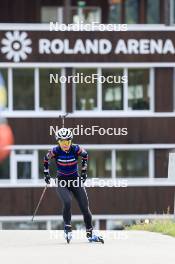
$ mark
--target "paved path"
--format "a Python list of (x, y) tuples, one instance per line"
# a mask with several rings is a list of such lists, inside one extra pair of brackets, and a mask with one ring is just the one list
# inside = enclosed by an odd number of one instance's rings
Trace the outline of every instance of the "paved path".
[(0, 231), (0, 263), (7, 264), (55, 264), (53, 263), (62, 264), (109, 264), (138, 264), (175, 264), (175, 238), (155, 233), (140, 231), (106, 231), (101, 232), (105, 239), (105, 244), (87, 242), (84, 232), (74, 231), (74, 238), (70, 245), (66, 244), (61, 231)]

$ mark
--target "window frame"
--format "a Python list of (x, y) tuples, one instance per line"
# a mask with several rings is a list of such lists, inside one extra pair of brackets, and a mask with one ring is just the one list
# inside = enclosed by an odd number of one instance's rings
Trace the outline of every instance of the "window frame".
[[(0, 65), (0, 68), (7, 69), (8, 97), (7, 95), (8, 107), (3, 111), (3, 115), (6, 117), (24, 117), (28, 116), (32, 117), (36, 117), (36, 115), (40, 116), (44, 116), (55, 115), (59, 116), (59, 114), (63, 114), (64, 113), (66, 108), (66, 104), (65, 100), (66, 100), (65, 88), (65, 84), (61, 82), (61, 92), (60, 90), (61, 96), (60, 101), (61, 109), (55, 110), (40, 110), (40, 94), (39, 73), (39, 69), (46, 68), (44, 69), (51, 68), (55, 68), (58, 66), (54, 65), (44, 65), (44, 67), (41, 66), (35, 67), (34, 63), (30, 65), (26, 65), (26, 67), (22, 67), (20, 64), (17, 68), (14, 64), (14, 66), (6, 66)], [(34, 71), (34, 110), (14, 110), (13, 107), (13, 69), (21, 69), (25, 70), (25, 68), (28, 69), (33, 69)], [(61, 66), (59, 66), (60, 72), (61, 70), (61, 75), (65, 75), (65, 68), (61, 68)]]
[[(57, 13), (56, 21), (58, 21), (60, 23), (64, 23), (64, 7), (62, 6), (42, 6), (41, 9), (41, 14), (40, 19), (41, 23), (46, 23), (48, 22), (43, 22), (42, 19), (42, 9), (45, 8), (51, 8), (56, 9), (56, 15)], [(78, 8), (87, 10), (88, 9), (93, 9), (93, 10), (97, 9), (98, 14), (100, 21), (99, 23), (103, 22), (102, 21), (102, 10), (101, 6), (87, 6), (80, 8), (82, 7), (75, 6), (71, 6), (70, 8), (71, 20), (73, 20), (72, 11), (77, 10), (77, 14), (78, 12)], [(70, 23), (73, 24), (73, 22)]]
[[(104, 145), (106, 144), (100, 145), (80, 145), (88, 150), (102, 151), (111, 151), (111, 177), (105, 178), (100, 178), (98, 175), (98, 178), (88, 179), (88, 183), (87, 187), (96, 186), (98, 187), (101, 180), (106, 184), (109, 179), (114, 183), (126, 182), (129, 184), (145, 184), (149, 183), (149, 180), (155, 180), (154, 176), (155, 158), (155, 149), (160, 148), (170, 149), (169, 144), (162, 146), (157, 144), (153, 146), (150, 144), (141, 144), (143, 145), (137, 144), (116, 144), (112, 145), (112, 149), (110, 144)], [(1, 187), (40, 187), (45, 186), (44, 179), (39, 178), (39, 150), (47, 150), (53, 148), (53, 145), (35, 145), (31, 146), (27, 145), (11, 145), (10, 162), (10, 179), (0, 179), (0, 183)], [(118, 178), (116, 174), (116, 150), (148, 150), (148, 177), (128, 178)], [(33, 163), (33, 168), (32, 175), (31, 179), (17, 179), (15, 172), (15, 162), (19, 157), (25, 156), (22, 159), (26, 160), (31, 159)], [(16, 154), (14, 150), (33, 150), (33, 154)], [(175, 144), (170, 147), (175, 149)], [(165, 180), (166, 181), (170, 180), (167, 177)], [(95, 182), (95, 186), (94, 185)]]
[[(33, 153), (31, 154), (16, 154), (14, 149), (13, 151), (12, 149), (10, 156), (10, 180), (11, 184), (21, 183), (26, 182), (26, 183), (32, 181), (35, 183), (37, 183), (37, 179), (38, 177), (37, 170), (36, 172), (37, 166), (35, 165), (36, 161), (38, 164), (37, 150), (33, 150)], [(28, 162), (28, 161), (31, 162), (31, 178), (29, 179), (18, 179), (17, 174), (17, 163), (21, 161)], [(27, 146), (26, 149), (28, 149)]]
[[(163, 64), (155, 63), (120, 63), (122, 64), (114, 63), (106, 63), (104, 68), (135, 68), (139, 67), (140, 68), (151, 68), (151, 81), (153, 88), (151, 92), (152, 111), (148, 110), (144, 110), (138, 111), (137, 110), (125, 112), (123, 111), (108, 110), (100, 111), (94, 112), (96, 111), (78, 111), (80, 112), (75, 111), (71, 113), (71, 116), (76, 118), (77, 117), (120, 117), (175, 117), (175, 111), (167, 112), (154, 112), (155, 104), (155, 73), (155, 67), (162, 67), (168, 68), (172, 67), (175, 68), (175, 63), (161, 63)], [(2, 115), (5, 118), (9, 118), (28, 117), (32, 118), (41, 117), (57, 117), (61, 115), (65, 114), (66, 108), (66, 91), (65, 86), (67, 84), (62, 84), (62, 89), (61, 100), (63, 105), (61, 111), (47, 111), (45, 110), (41, 112), (37, 111), (12, 111), (12, 90), (11, 83), (10, 79), (12, 78), (11, 73), (12, 69), (15, 68), (21, 67), (21, 65), (17, 63), (0, 63), (0, 68), (8, 68), (8, 109), (3, 110)], [(41, 68), (62, 68), (64, 72), (68, 68), (94, 68), (93, 63), (29, 63), (24, 63), (22, 68), (28, 68), (32, 67)], [(96, 68), (101, 67), (101, 63), (96, 63)], [(73, 91), (73, 96), (72, 100), (74, 105), (75, 94), (74, 96), (74, 88)]]
[[(33, 103), (34, 109), (32, 110), (26, 110), (28, 109), (22, 110), (24, 109), (19, 110), (15, 110), (14, 107), (14, 84), (13, 86), (14, 77), (12, 68), (11, 67), (10, 80), (9, 78), (10, 83), (11, 95), (11, 99), (10, 97), (11, 102), (10, 106), (12, 111), (15, 112), (27, 111), (28, 113), (28, 111), (32, 112), (35, 111), (36, 105), (35, 107), (36, 99), (36, 94), (35, 79), (35, 68), (27, 68), (25, 69), (29, 69), (33, 70), (33, 81), (34, 87), (33, 85), (33, 90), (32, 92), (34, 97), (33, 98)], [(14, 70), (23, 69), (22, 65), (21, 67), (17, 68), (13, 68)]]
[[(104, 114), (108, 114), (110, 115), (112, 113), (118, 115), (122, 114), (131, 113), (133, 114), (133, 116), (138, 113), (144, 113), (142, 114), (149, 113), (153, 113), (155, 108), (154, 96), (155, 90), (154, 80), (155, 72), (153, 67), (145, 67), (141, 69), (148, 69), (149, 71), (149, 88), (150, 90), (148, 92), (150, 96), (150, 109), (148, 110), (129, 110), (128, 107), (128, 83), (123, 83), (123, 110), (103, 110), (102, 107), (102, 85), (101, 83), (97, 81), (97, 110), (77, 110), (76, 107), (76, 87), (74, 83), (73, 86), (73, 112), (77, 115), (83, 113), (83, 114), (88, 116), (89, 114), (92, 115), (96, 111), (102, 115)], [(97, 67), (97, 74), (101, 75), (102, 68), (103, 69), (111, 68), (114, 69), (121, 68), (123, 69), (123, 74), (128, 76), (128, 69), (136, 69), (140, 66), (130, 67), (126, 67), (122, 68), (121, 66), (117, 65), (116, 67), (109, 67), (105, 66), (101, 67)], [(77, 68), (75, 66), (73, 70)]]
[(116, 163), (112, 165), (115, 166), (115, 175), (114, 173), (115, 178), (122, 180), (120, 179), (130, 180), (143, 179), (147, 180), (146, 179), (154, 178), (154, 162), (153, 164), (154, 153), (152, 149), (137, 149), (137, 150), (133, 148), (134, 149), (129, 149), (113, 150), (115, 151), (113, 155), (114, 155), (114, 161), (115, 161), (117, 160), (118, 152), (123, 151), (147, 151), (148, 153), (148, 177), (125, 177), (127, 176), (122, 177), (118, 177), (117, 174), (116, 162), (114, 162)]
[(170, 15), (169, 13), (170, 17), (170, 25), (173, 26), (175, 25), (175, 0), (170, 0)]
[(161, 0), (159, 0), (159, 23), (152, 23), (154, 24), (150, 23), (147, 22), (148, 18), (148, 1), (146, 4), (146, 23), (144, 24), (151, 25), (164, 25), (165, 23), (162, 24), (161, 21)]

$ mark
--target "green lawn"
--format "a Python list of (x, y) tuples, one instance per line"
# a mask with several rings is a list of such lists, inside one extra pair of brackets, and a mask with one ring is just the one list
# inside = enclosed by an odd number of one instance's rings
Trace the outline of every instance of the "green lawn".
[(168, 235), (175, 237), (175, 221), (171, 220), (153, 220), (149, 222), (151, 223), (145, 224), (147, 223), (133, 225), (129, 227), (125, 228), (128, 230), (142, 230), (147, 231), (156, 232)]

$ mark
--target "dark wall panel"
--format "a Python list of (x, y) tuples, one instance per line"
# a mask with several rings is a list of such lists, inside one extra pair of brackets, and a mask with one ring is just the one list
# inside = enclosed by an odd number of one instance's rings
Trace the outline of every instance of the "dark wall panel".
[(169, 154), (170, 150), (169, 149), (165, 150), (167, 149), (157, 149), (159, 150), (155, 150), (155, 178), (167, 178), (168, 176), (168, 164)]
[(9, 21), (13, 22), (12, 21), (11, 19), (12, 15), (12, 8), (9, 8), (10, 4), (10, 1), (8, 0), (5, 1), (5, 0), (1, 1), (0, 2), (0, 23), (5, 22), (3, 23), (7, 23)]
[(161, 0), (159, 1), (160, 5), (160, 10), (159, 8), (160, 14), (160, 23), (163, 24), (165, 23), (165, 16), (166, 6), (168, 3), (167, 2), (169, 1), (165, 0)]
[[(115, 128), (119, 133), (121, 128), (127, 128), (128, 135), (100, 135), (95, 131), (94, 136), (82, 134), (84, 135), (74, 136), (74, 142), (81, 144), (142, 144), (171, 143), (175, 142), (175, 117), (168, 117), (156, 118), (150, 117), (134, 118), (107, 118), (66, 118), (65, 123), (65, 127), (77, 127), (78, 125), (84, 129), (88, 127), (97, 126), (107, 129), (108, 128)], [(54, 135), (49, 135), (50, 130), (50, 126), (53, 126), (56, 130), (56, 126), (61, 127), (61, 120), (58, 115), (58, 118), (9, 118), (8, 120), (14, 132), (15, 138), (15, 144), (55, 144)]]
[(173, 68), (155, 68), (155, 111), (158, 112), (169, 112), (173, 111)]
[[(171, 214), (173, 213), (174, 207), (174, 201), (175, 187), (138, 187), (116, 188), (103, 188), (97, 187), (95, 188), (87, 188), (88, 196), (89, 194), (90, 207), (93, 214), (147, 214), (160, 213), (158, 214), (166, 213), (169, 209)], [(0, 188), (0, 215), (32, 215), (35, 208), (37, 204), (43, 189), (41, 188)], [(59, 199), (56, 193), (55, 188), (49, 188), (38, 211), (38, 215), (56, 215), (62, 213), (62, 207)], [(73, 214), (80, 214), (80, 210), (73, 199), (72, 210)]]
[(32, 0), (28, 1), (24, 0), (1, 0), (0, 3), (0, 23), (10, 23), (8, 22), (15, 23), (33, 23), (40, 22), (40, 4), (41, 0)]
[[(66, 107), (67, 107), (66, 111), (67, 113), (71, 113), (73, 109), (73, 86), (72, 82), (68, 83), (66, 85)], [(73, 75), (72, 68), (67, 68), (66, 71), (66, 76), (71, 76)]]
[(146, 0), (140, 0), (139, 3), (139, 23), (144, 24), (146, 23)]

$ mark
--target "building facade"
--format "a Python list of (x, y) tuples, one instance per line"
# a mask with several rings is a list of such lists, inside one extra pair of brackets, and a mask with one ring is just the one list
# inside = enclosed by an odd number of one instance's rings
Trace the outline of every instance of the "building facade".
[[(62, 124), (60, 116), (69, 113), (65, 121), (65, 127), (76, 128), (74, 142), (83, 145), (89, 152), (89, 185), (88, 190), (90, 203), (97, 228), (109, 228), (115, 225), (115, 220), (136, 215), (142, 217), (154, 214), (174, 213), (174, 193), (175, 189), (173, 179), (168, 179), (168, 161), (169, 153), (174, 151), (175, 107), (174, 87), (175, 83), (175, 5), (174, 1), (144, 1), (87, 1), (78, 5), (72, 1), (31, 1), (27, 3), (22, 1), (2, 1), (0, 5), (0, 73), (6, 83), (8, 98), (7, 108), (3, 111), (2, 116), (6, 118), (13, 129), (15, 140), (10, 156), (0, 165), (0, 211), (2, 228), (7, 228), (12, 225), (21, 227), (22, 223), (31, 216), (44, 186), (42, 160), (45, 152), (55, 144), (54, 133)], [(56, 228), (57, 215), (61, 213), (61, 205), (56, 196), (54, 189), (50, 187), (38, 213), (38, 228)], [(86, 23), (122, 24), (127, 24), (127, 31), (96, 30), (92, 31), (51, 31), (48, 22), (52, 21), (62, 23), (77, 23), (81, 20)], [(73, 211), (75, 223), (81, 220), (79, 210), (73, 202)], [(116, 83), (103, 82), (101, 76), (116, 76)], [(92, 76), (96, 77), (88, 83), (81, 82), (80, 77)], [(114, 187), (107, 187), (108, 179), (118, 185)], [(93, 128), (91, 132), (85, 133), (86, 128)], [(98, 187), (102, 179), (105, 187)], [(95, 178), (95, 187), (91, 186)], [(56, 170), (52, 169), (53, 176)], [(12, 219), (14, 224), (9, 224)]]

